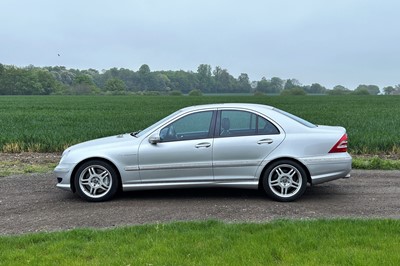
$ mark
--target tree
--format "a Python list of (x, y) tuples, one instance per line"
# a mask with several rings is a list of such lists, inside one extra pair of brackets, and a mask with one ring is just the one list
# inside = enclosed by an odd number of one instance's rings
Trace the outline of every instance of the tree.
[(373, 95), (377, 95), (380, 94), (380, 90), (378, 86), (374, 85), (369, 85), (368, 88), (369, 93)]
[(352, 92), (353, 95), (371, 95), (367, 89), (365, 88), (359, 88)]
[(150, 73), (150, 78), (149, 80), (151, 85), (150, 85), (152, 90), (161, 91), (166, 91), (168, 87), (167, 84), (171, 83), (167, 75), (160, 73)]
[(270, 83), (270, 92), (273, 93), (279, 93), (283, 90), (283, 86), (284, 82), (283, 80), (277, 77), (272, 77)]
[(102, 74), (94, 74), (92, 77), (95, 84), (99, 87), (105, 90), (105, 85), (108, 80), (113, 78), (117, 78), (124, 82), (126, 89), (124, 90), (133, 91), (139, 91), (139, 85), (140, 83), (139, 74), (131, 70), (123, 68), (118, 69), (116, 68), (110, 68), (112, 69), (102, 71)]
[(400, 84), (399, 84), (395, 86), (395, 92), (394, 90), (393, 94), (398, 95), (400, 95)]
[(73, 85), (71, 89), (71, 92), (74, 94), (91, 94), (98, 93), (99, 91), (95, 84), (90, 76), (86, 74), (80, 74), (75, 77)]
[(202, 96), (202, 92), (201, 91), (197, 89), (194, 89), (190, 91), (188, 95), (191, 96)]
[[(204, 93), (216, 92), (225, 93), (252, 92), (257, 91), (268, 94), (279, 94), (284, 90), (298, 89), (287, 94), (302, 94), (302, 92), (334, 95), (359, 94), (364, 95), (366, 90), (369, 94), (376, 95), (380, 93), (379, 87), (375, 85), (359, 85), (354, 92), (340, 85), (335, 86), (332, 90), (328, 90), (320, 84), (303, 85), (296, 79), (283, 80), (277, 77), (269, 79), (263, 78), (259, 81), (250, 82), (249, 77), (246, 73), (242, 73), (236, 78), (229, 74), (228, 70), (217, 66), (212, 72), (212, 67), (207, 64), (200, 64), (195, 72), (181, 70), (177, 71), (156, 71), (152, 72), (147, 64), (143, 64), (136, 72), (128, 69), (114, 67), (108, 70), (99, 71), (91, 68), (86, 70), (68, 69), (64, 66), (44, 67), (36, 67), (32, 65), (21, 68), (0, 64), (0, 95), (65, 94), (88, 94), (97, 93), (101, 90), (106, 91), (136, 91), (166, 93), (174, 90), (178, 90), (185, 94), (195, 89), (199, 89)], [(384, 87), (382, 93), (387, 94), (400, 94), (400, 85)]]
[(166, 91), (170, 82), (169, 78), (164, 73), (160, 72), (151, 72), (149, 67), (147, 64), (143, 64), (139, 69), (138, 74), (138, 86), (140, 90), (144, 90), (144, 91), (148, 90), (153, 91)]
[(178, 90), (184, 93), (187, 93), (192, 90), (195, 89), (198, 84), (197, 74), (191, 73), (193, 72), (188, 72), (181, 70), (177, 71), (164, 71), (158, 72), (165, 76), (164, 78), (167, 86), (166, 90)]
[(198, 87), (201, 91), (206, 92), (211, 92), (211, 90), (213, 86), (212, 73), (211, 66), (206, 64), (200, 64), (198, 67), (196, 76), (197, 76), (198, 83)]
[(390, 95), (396, 91), (396, 90), (395, 88), (391, 86), (386, 86), (388, 87), (384, 87), (383, 90), (385, 95)]
[(345, 87), (341, 85), (337, 85), (331, 90), (327, 90), (327, 94), (330, 95), (346, 95), (350, 93), (351, 91)]
[(151, 71), (150, 70), (149, 66), (147, 64), (143, 64), (139, 69), (139, 74), (144, 76), (145, 75), (150, 74)]
[(350, 91), (349, 89), (341, 85), (337, 85), (335, 86), (334, 86), (333, 90)]
[(386, 87), (383, 89), (386, 96), (387, 95), (400, 95), (400, 84), (396, 85), (395, 86), (395, 87), (390, 86)]
[(261, 77), (263, 78), (258, 82), (257, 81), (256, 91), (258, 92), (265, 93), (269, 92), (270, 84), (270, 83), (265, 77)]
[(374, 85), (366, 85), (362, 84), (358, 86), (355, 90), (355, 92), (361, 91), (364, 90), (368, 91), (369, 94), (374, 95), (378, 95), (380, 92), (380, 90), (378, 86)]
[(221, 92), (220, 83), (221, 83), (220, 79), (221, 79), (222, 68), (218, 66), (214, 69), (213, 74), (213, 81), (214, 79), (213, 86), (214, 84), (213, 88), (212, 92), (218, 93), (216, 92)]
[(237, 83), (239, 93), (240, 92), (250, 92), (251, 88), (250, 81), (248, 75), (245, 73), (241, 73), (239, 77)]
[(283, 86), (284, 81), (282, 79), (275, 77), (274, 76), (271, 80), (267, 80), (264, 76), (257, 84), (256, 91), (272, 94), (278, 94), (282, 92)]
[(124, 82), (121, 79), (117, 78), (112, 78), (108, 80), (107, 81), (105, 85), (105, 89), (106, 91), (115, 92), (123, 92), (126, 90), (126, 86)]
[(321, 85), (317, 83), (313, 83), (306, 91), (306, 92), (314, 94), (324, 94), (326, 92), (326, 88)]
[(235, 85), (235, 81), (236, 81), (234, 77), (230, 75), (226, 69), (222, 69), (221, 67), (217, 66), (213, 72), (214, 76), (215, 84), (215, 92), (234, 92)]
[(302, 96), (307, 94), (302, 88), (298, 87), (293, 87), (295, 88), (288, 89), (284, 89), (281, 93), (282, 96)]
[(284, 90), (296, 88), (300, 88), (302, 86), (300, 82), (298, 80), (294, 79), (289, 79), (287, 80), (286, 81), (286, 82), (284, 86)]
[(182, 96), (183, 95), (181, 91), (177, 90), (173, 90), (169, 92), (169, 95), (172, 96)]
[(11, 93), (10, 82), (11, 84), (10, 76), (8, 73), (8, 71), (7, 66), (0, 64), (0, 95), (10, 95)]
[(27, 67), (23, 68), (19, 68), (12, 66), (5, 66), (1, 65), (0, 70), (0, 94), (13, 95), (47, 95), (53, 93), (59, 85), (54, 77), (47, 69), (43, 68), (38, 68), (31, 65)]
[(48, 95), (54, 92), (56, 92), (58, 85), (56, 80), (52, 74), (48, 71), (43, 69), (38, 69), (33, 72), (35, 76), (35, 78), (40, 85), (40, 89), (34, 94)]

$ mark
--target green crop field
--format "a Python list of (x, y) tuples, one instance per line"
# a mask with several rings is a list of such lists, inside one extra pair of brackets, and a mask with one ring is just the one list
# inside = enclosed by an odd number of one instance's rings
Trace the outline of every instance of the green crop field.
[(199, 104), (230, 102), (260, 103), (274, 106), (304, 118), (316, 124), (333, 125), (338, 125), (346, 127), (349, 135), (350, 152), (354, 154), (400, 154), (400, 97), (392, 96), (324, 96), (285, 97), (281, 96), (262, 97), (248, 96), (234, 96), (229, 96), (178, 97), (168, 96), (18, 96), (0, 96), (0, 152), (19, 152), (23, 151), (42, 152), (59, 152), (68, 146), (79, 142), (95, 138), (138, 130), (146, 127), (172, 112), (182, 107)]

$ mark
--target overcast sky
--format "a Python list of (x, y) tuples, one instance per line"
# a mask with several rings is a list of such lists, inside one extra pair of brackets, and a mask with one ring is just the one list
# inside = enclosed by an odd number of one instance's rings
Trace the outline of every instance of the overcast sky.
[(373, 84), (382, 87), (400, 84), (400, 0), (249, 0), (245, 1), (211, 0), (192, 1), (188, 0), (116, 0), (110, 1), (96, 0), (0, 0), (0, 64), (23, 66), (31, 64), (37, 66), (51, 66), (62, 65), (68, 68), (89, 69), (128, 68), (137, 71), (142, 64), (148, 64), (151, 70), (188, 70), (196, 72), (199, 64), (209, 64), (214, 68), (219, 65), (235, 77), (247, 72), (251, 80), (259, 80), (264, 77), (296, 78), (303, 84), (319, 83), (329, 88), (339, 84), (353, 89), (360, 84)]

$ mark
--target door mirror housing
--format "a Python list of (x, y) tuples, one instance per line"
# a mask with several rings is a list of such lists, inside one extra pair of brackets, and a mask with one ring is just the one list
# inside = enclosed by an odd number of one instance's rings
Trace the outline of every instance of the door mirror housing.
[(151, 135), (148, 140), (149, 142), (150, 143), (156, 145), (158, 143), (162, 142), (168, 134), (169, 130), (169, 128), (168, 127), (161, 129), (161, 130), (158, 134), (158, 132)]
[(161, 142), (160, 136), (156, 135), (151, 135), (153, 136), (150, 136), (148, 140), (149, 142), (150, 143), (155, 145), (160, 142)]

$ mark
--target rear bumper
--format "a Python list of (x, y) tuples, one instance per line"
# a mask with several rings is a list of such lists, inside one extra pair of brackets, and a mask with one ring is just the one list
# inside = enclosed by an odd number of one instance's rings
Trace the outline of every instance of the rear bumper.
[(311, 184), (315, 185), (341, 178), (350, 178), (351, 174), (352, 158), (348, 153), (334, 153), (323, 156), (308, 158), (301, 159), (308, 169), (310, 173), (311, 180)]

